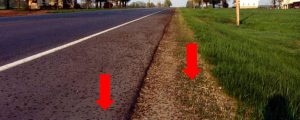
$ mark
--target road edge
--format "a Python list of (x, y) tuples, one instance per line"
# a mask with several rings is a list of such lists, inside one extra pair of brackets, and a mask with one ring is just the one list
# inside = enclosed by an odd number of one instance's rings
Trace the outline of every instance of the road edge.
[(136, 106), (135, 106), (137, 102), (137, 100), (140, 96), (140, 93), (144, 85), (144, 82), (148, 74), (150, 68), (153, 62), (157, 52), (158, 48), (161, 43), (161, 41), (163, 38), (166, 32), (168, 27), (169, 27), (170, 23), (175, 12), (175, 9), (169, 9), (171, 14), (167, 21), (168, 21), (163, 30), (163, 33), (160, 38), (158, 43), (155, 48), (155, 49), (152, 54), (151, 57), (150, 64), (147, 66), (142, 79), (138, 84), (137, 90), (138, 89), (136, 94), (133, 98), (134, 101), (133, 102), (130, 106), (130, 108), (128, 112), (125, 117), (125, 120), (131, 120), (131, 118), (134, 112)]

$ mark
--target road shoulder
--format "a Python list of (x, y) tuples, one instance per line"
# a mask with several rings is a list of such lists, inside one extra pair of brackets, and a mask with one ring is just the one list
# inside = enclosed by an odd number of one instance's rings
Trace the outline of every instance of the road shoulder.
[(174, 53), (175, 50), (178, 49), (176, 38), (175, 39), (174, 17), (170, 24), (166, 29), (163, 37), (160, 43), (153, 60), (150, 69), (149, 68), (145, 81), (144, 79), (144, 84), (140, 93), (134, 114), (133, 113), (132, 119), (173, 119), (179, 119), (181, 115), (179, 108), (179, 104), (176, 100), (176, 89), (178, 84), (174, 81), (176, 78), (175, 74), (179, 65), (179, 62), (174, 62), (178, 60)]
[(131, 119), (173, 119), (216, 119), (234, 119), (236, 111), (236, 101), (227, 95), (219, 84), (217, 80), (213, 77), (209, 71), (211, 67), (203, 61), (200, 54), (198, 59), (200, 66), (205, 71), (193, 81), (191, 81), (181, 72), (185, 65), (185, 44), (191, 42), (195, 42), (193, 38), (193, 33), (186, 27), (183, 19), (177, 10), (161, 41), (151, 66), (148, 72), (137, 103)]

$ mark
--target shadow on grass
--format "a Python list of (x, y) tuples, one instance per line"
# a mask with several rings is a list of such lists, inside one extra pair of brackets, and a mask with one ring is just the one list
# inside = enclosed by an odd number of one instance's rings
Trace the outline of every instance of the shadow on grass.
[(293, 118), (290, 114), (289, 101), (284, 97), (280, 95), (275, 95), (269, 99), (267, 104), (265, 108), (264, 117), (265, 120), (293, 120)]
[(246, 23), (244, 22), (255, 14), (253, 13), (245, 17), (240, 20), (240, 24)]

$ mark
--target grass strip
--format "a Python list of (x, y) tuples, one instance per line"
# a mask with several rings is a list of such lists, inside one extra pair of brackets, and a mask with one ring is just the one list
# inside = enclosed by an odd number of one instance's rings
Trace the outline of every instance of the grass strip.
[[(248, 10), (241, 10), (241, 27), (235, 27), (235, 18), (234, 9), (180, 9), (183, 16), (188, 25), (194, 32), (196, 41), (202, 46), (199, 51), (206, 61), (213, 65), (213, 75), (216, 76), (229, 94), (234, 96), (244, 103), (240, 108), (240, 113), (241, 117), (245, 116), (247, 109), (251, 109), (251, 116), (255, 119), (266, 119), (272, 117), (281, 117), (287, 119), (300, 119), (300, 43), (300, 10), (266, 10), (262, 9)], [(279, 110), (274, 110), (279, 107)]]

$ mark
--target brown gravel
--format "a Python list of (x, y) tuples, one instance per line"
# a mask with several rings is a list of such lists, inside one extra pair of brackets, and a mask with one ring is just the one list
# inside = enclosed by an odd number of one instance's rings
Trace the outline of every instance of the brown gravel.
[(178, 85), (174, 82), (176, 79), (176, 73), (180, 63), (178, 62), (174, 53), (175, 50), (178, 49), (175, 33), (176, 26), (173, 25), (174, 18), (170, 24), (170, 26), (166, 30), (164, 36), (159, 46), (155, 56), (152, 64), (149, 70), (139, 97), (138, 100), (135, 111), (132, 117), (133, 120), (138, 119), (142, 119), (143, 120), (147, 119), (151, 120), (166, 119), (180, 119), (182, 115), (177, 105), (180, 103), (176, 99), (176, 89)]
[(193, 33), (186, 26), (183, 19), (180, 15), (180, 11), (177, 11), (168, 27), (156, 53), (154, 60), (149, 70), (136, 105), (132, 118), (134, 120), (138, 119), (145, 120), (174, 120), (178, 119), (197, 120), (218, 120), (222, 119), (226, 120), (235, 118), (237, 102), (232, 98), (225, 94), (223, 88), (219, 85), (217, 80), (209, 72), (212, 67), (207, 64), (201, 59), (201, 55), (198, 55), (199, 67), (203, 69), (203, 71), (194, 81), (190, 81), (181, 71), (185, 66), (185, 43), (194, 42)]

